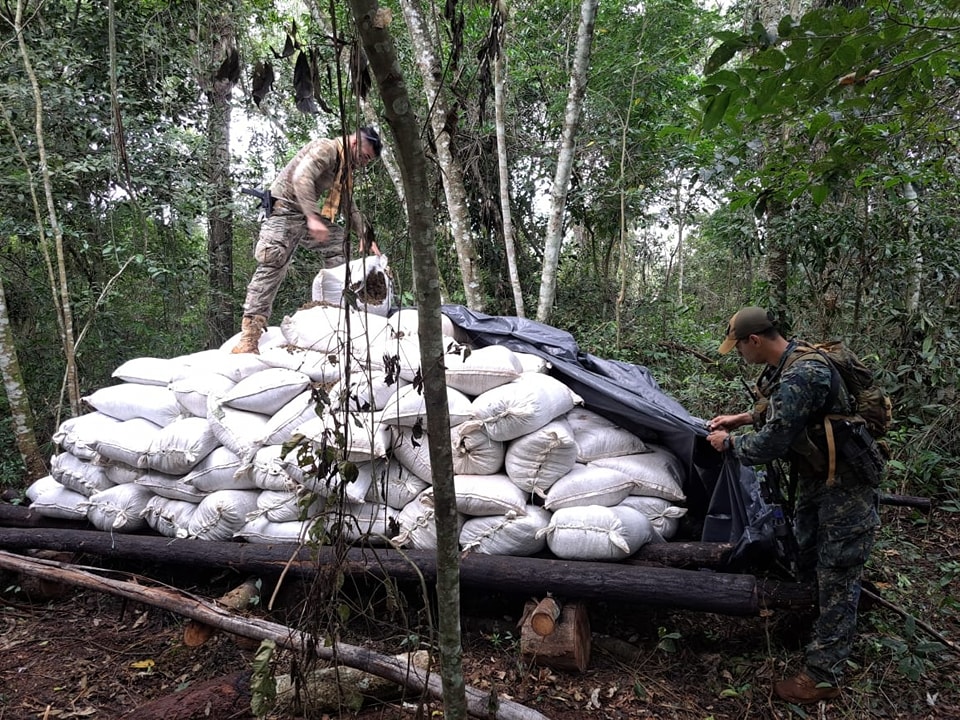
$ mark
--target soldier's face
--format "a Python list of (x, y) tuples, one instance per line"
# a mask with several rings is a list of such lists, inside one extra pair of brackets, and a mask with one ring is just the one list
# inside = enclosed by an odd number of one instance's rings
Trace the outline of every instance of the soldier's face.
[(738, 352), (748, 363), (757, 364), (763, 361), (759, 357), (759, 339), (756, 335), (751, 335), (746, 338), (737, 341), (735, 346)]
[(360, 142), (355, 145), (356, 149), (356, 163), (360, 168), (364, 167), (377, 157), (372, 144), (364, 138), (361, 138)]

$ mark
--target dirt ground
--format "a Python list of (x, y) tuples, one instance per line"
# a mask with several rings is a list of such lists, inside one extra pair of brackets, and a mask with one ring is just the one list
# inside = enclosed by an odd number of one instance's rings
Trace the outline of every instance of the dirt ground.
[[(535, 667), (521, 657), (516, 623), (526, 599), (470, 590), (462, 596), (463, 662), (466, 684), (484, 691), (494, 690), (555, 720), (596, 719), (732, 720), (746, 718), (891, 718), (935, 720), (960, 718), (959, 658), (914, 622), (881, 605), (862, 614), (858, 642), (843, 695), (831, 703), (803, 710), (777, 701), (770, 692), (773, 681), (798, 671), (807, 617), (780, 611), (750, 618), (595, 604), (588, 606), (593, 639), (590, 665), (583, 673)], [(222, 632), (197, 648), (184, 645), (185, 620), (174, 613), (76, 587), (39, 586), (26, 577), (0, 572), (0, 720), (43, 720), (55, 718), (251, 719), (248, 678), (257, 645)], [(885, 510), (885, 521), (895, 523), (875, 551), (871, 575), (886, 598), (909, 609), (924, 624), (956, 644), (960, 639), (955, 573), (960, 567), (960, 535), (955, 517), (944, 515), (919, 523), (905, 510)], [(414, 590), (398, 598), (374, 588), (343, 594), (337, 609), (343, 641), (392, 654), (429, 644), (425, 607)], [(442, 705), (410, 697), (353, 710), (329, 710), (311, 717), (379, 719), (442, 717)], [(164, 582), (211, 599), (244, 579), (226, 572), (217, 577), (192, 577), (184, 570), (135, 568), (144, 583)], [(255, 608), (251, 614), (289, 625), (303, 615), (308, 588), (287, 587), (277, 600), (274, 613)], [(185, 701), (215, 679), (217, 689), (196, 709)], [(284, 674), (303, 662), (280, 654), (273, 671)], [(304, 717), (289, 713), (268, 715), (273, 720)]]

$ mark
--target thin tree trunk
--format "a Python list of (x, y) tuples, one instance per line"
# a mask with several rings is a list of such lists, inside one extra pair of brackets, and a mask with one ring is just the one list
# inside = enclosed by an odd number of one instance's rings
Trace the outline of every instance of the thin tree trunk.
[(563, 220), (574, 157), (575, 144), (586, 86), (597, 9), (599, 0), (582, 0), (580, 22), (568, 97), (566, 104), (559, 156), (551, 194), (551, 206), (544, 248), (544, 258), (536, 319), (541, 322), (548, 322), (556, 296), (556, 284), (563, 233)]
[(422, 77), (429, 107), (429, 116), (436, 146), (452, 233), (458, 256), (466, 304), (472, 309), (482, 311), (484, 306), (476, 248), (470, 230), (471, 226), (462, 166), (456, 154), (448, 121), (452, 110), (441, 84), (442, 72), (434, 41), (419, 0), (400, 0)]
[[(399, 64), (389, 25), (389, 11), (380, 9), (375, 0), (351, 0), (351, 7), (384, 104), (386, 117), (393, 133), (404, 185), (413, 258), (420, 333), (419, 337), (428, 437), (443, 438), (450, 434), (442, 340), (440, 286), (425, 154), (421, 142), (421, 132)], [(435, 516), (437, 532), (437, 591), (439, 618), (439, 638), (445, 719), (462, 720), (468, 715), (462, 665), (462, 648), (460, 621), (459, 525), (453, 481), (452, 447), (449, 442), (431, 442), (429, 446), (433, 477)]]
[(912, 263), (908, 269), (908, 283), (905, 301), (905, 305), (908, 315), (914, 315), (920, 306), (924, 258), (916, 230), (916, 226), (919, 215), (919, 208), (918, 195), (912, 183), (908, 181), (903, 186), (902, 194), (906, 201), (907, 219), (907, 233), (908, 247), (913, 253)]
[(493, 65), (494, 71), (494, 95), (501, 210), (504, 244), (510, 282), (513, 293), (516, 313), (518, 317), (525, 318), (525, 309), (517, 263), (515, 239), (510, 202), (509, 172), (506, 137), (506, 40), (507, 36), (506, 25), (509, 15), (506, 0), (502, 0), (496, 3), (493, 22), (497, 24), (499, 29)]
[(2, 277), (0, 273), (0, 370), (7, 399), (16, 443), (21, 457), (25, 465), (28, 481), (33, 481), (47, 474), (47, 468), (39, 450), (34, 431), (34, 418), (24, 384), (12, 330), (10, 325)]
[(208, 264), (208, 306), (207, 310), (208, 348), (220, 347), (235, 331), (232, 302), (233, 290), (233, 220), (229, 147), (232, 106), (231, 98), (236, 76), (229, 66), (229, 58), (235, 57), (235, 31), (232, 18), (224, 12), (211, 18), (210, 36), (213, 44), (211, 59), (213, 71), (208, 73), (204, 83), (209, 103), (207, 127), (208, 238), (207, 242)]
[(76, 363), (76, 347), (73, 334), (73, 319), (66, 274), (62, 229), (59, 223), (53, 196), (52, 182), (48, 165), (44, 138), (43, 121), (43, 103), (38, 81), (32, 65), (24, 38), (22, 22), (24, 7), (24, 0), (18, 0), (14, 24), (14, 28), (22, 61), (32, 89), (35, 105), (35, 128), (40, 175), (44, 187), (48, 213), (48, 219), (54, 236), (57, 264), (57, 285), (54, 289), (59, 301), (56, 305), (58, 314), (61, 318), (60, 325), (61, 337), (65, 358), (65, 372), (64, 383), (73, 416), (79, 415), (81, 411), (81, 400)]

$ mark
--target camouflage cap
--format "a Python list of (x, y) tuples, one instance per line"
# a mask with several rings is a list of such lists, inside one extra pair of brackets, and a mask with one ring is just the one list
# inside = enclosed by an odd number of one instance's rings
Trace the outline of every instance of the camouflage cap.
[(755, 334), (760, 334), (774, 327), (772, 316), (763, 308), (751, 306), (743, 308), (733, 315), (727, 326), (725, 339), (719, 347), (718, 352), (722, 355), (729, 353), (735, 346), (737, 342)]

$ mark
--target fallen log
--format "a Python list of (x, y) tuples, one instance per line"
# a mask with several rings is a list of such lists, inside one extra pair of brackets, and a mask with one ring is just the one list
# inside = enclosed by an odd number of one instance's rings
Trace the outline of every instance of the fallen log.
[[(758, 614), (761, 608), (797, 607), (795, 583), (759, 582), (751, 575), (595, 562), (473, 554), (461, 559), (461, 585), (529, 596), (548, 592), (571, 599), (625, 602), (657, 607), (744, 616)], [(169, 538), (150, 535), (126, 535), (91, 530), (0, 528), (0, 550), (50, 549), (85, 553), (105, 558), (235, 570), (246, 575), (277, 576), (284, 572), (287, 577), (312, 579), (320, 567), (329, 567), (339, 561), (331, 547), (301, 548), (291, 544), (270, 545)], [(343, 573), (418, 583), (421, 576), (431, 585), (436, 579), (436, 560), (434, 552), (363, 547), (346, 550)], [(784, 594), (789, 599), (785, 605), (778, 604)], [(780, 585), (790, 586), (781, 594)]]
[[(528, 595), (549, 592), (572, 599), (618, 601), (662, 607), (738, 615), (756, 615), (762, 605), (753, 576), (609, 563), (470, 554), (461, 560), (460, 574), (463, 587), (496, 588), (500, 592)], [(10, 550), (37, 548), (76, 551), (106, 558), (181, 564), (193, 567), (230, 568), (245, 574), (313, 578), (319, 566), (329, 566), (337, 561), (332, 547), (300, 548), (290, 544), (267, 545), (180, 539), (142, 535), (111, 534), (98, 531), (0, 528), (0, 548)], [(421, 574), (429, 584), (436, 580), (436, 560), (434, 552), (375, 548), (351, 548), (346, 552), (344, 573), (417, 582)]]
[[(302, 653), (310, 653), (323, 660), (340, 662), (344, 666), (354, 668), (388, 679), (417, 693), (426, 693), (434, 699), (443, 699), (443, 690), (439, 676), (422, 671), (414, 664), (363, 648), (334, 641), (331, 645), (326, 645), (323, 638), (316, 640), (308, 634), (287, 626), (257, 618), (242, 618), (215, 604), (167, 587), (151, 587), (147, 585), (101, 577), (67, 564), (30, 559), (0, 550), (0, 568), (61, 582), (117, 596), (170, 611), (237, 635), (257, 640), (271, 640), (279, 647)], [(476, 718), (504, 720), (550, 720), (537, 711), (502, 697), (491, 697), (489, 693), (467, 686), (467, 713)]]

